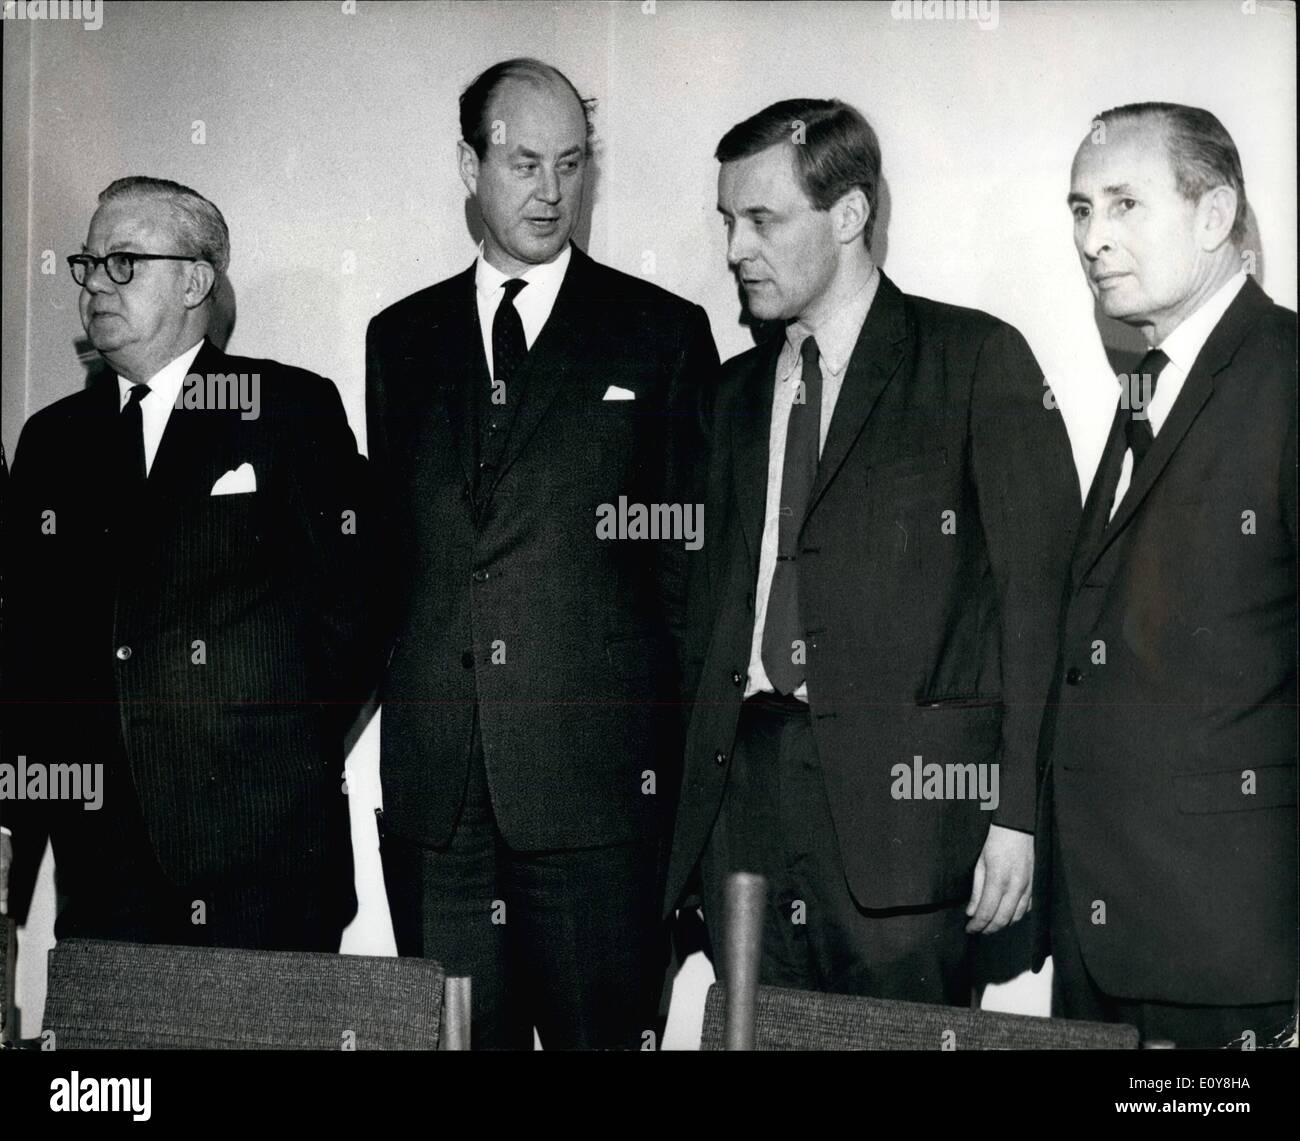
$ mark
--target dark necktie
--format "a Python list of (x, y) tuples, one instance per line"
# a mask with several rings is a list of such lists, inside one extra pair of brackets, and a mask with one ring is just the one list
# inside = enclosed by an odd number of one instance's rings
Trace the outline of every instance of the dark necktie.
[(514, 303), (515, 296), (529, 283), (517, 278), (508, 280), (502, 285), (503, 296), (494, 316), (492, 337), (494, 366), (494, 380), (507, 383), (527, 352), (526, 340), (521, 319)]
[[(1144, 356), (1138, 366), (1134, 381), (1130, 383), (1124, 427), (1126, 441), (1133, 454), (1133, 462), (1130, 482), (1135, 478), (1139, 467), (1154, 442), (1154, 435), (1149, 418), (1150, 401), (1154, 397), (1159, 376), (1170, 360), (1160, 349), (1152, 349)], [(1148, 392), (1144, 378), (1150, 375), (1150, 387)], [(1140, 413), (1140, 418), (1135, 417), (1135, 413)]]
[(779, 694), (793, 694), (805, 680), (806, 665), (794, 662), (795, 642), (805, 637), (799, 613), (798, 561), (798, 540), (819, 460), (822, 380), (816, 339), (809, 335), (801, 345), (802, 387), (790, 409), (781, 487), (777, 558), (767, 606), (761, 650), (762, 662), (769, 679)]
[(503, 295), (495, 313), (492, 330), (493, 378), (486, 392), (480, 392), (477, 404), (478, 432), (478, 462), (475, 477), (475, 496), (483, 485), (490, 485), (490, 478), (498, 460), (504, 431), (508, 423), (508, 413), (517, 406), (516, 393), (511, 390), (511, 379), (528, 353), (522, 321), (514, 303), (515, 296), (529, 283), (518, 278), (505, 281), (502, 287)]
[(118, 422), (118, 472), (123, 492), (137, 491), (144, 485), (147, 478), (141, 402), (152, 390), (145, 384), (134, 384), (129, 391), (127, 402), (120, 412)]

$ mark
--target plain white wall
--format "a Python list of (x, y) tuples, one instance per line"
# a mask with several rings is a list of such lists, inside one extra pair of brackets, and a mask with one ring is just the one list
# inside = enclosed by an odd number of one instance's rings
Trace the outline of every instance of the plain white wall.
[[(599, 169), (587, 248), (598, 259), (653, 280), (706, 306), (723, 359), (748, 347), (715, 208), (715, 142), (730, 125), (774, 100), (799, 95), (845, 98), (868, 115), (881, 140), (887, 197), (876, 245), (887, 272), (904, 290), (988, 310), (1021, 328), (1059, 397), (1085, 487), (1095, 465), (1117, 393), (1075, 254), (1064, 200), (1071, 157), (1095, 113), (1121, 103), (1154, 99), (1203, 105), (1218, 115), (1238, 143), (1259, 233), (1263, 285), (1282, 305), (1296, 306), (1295, 19), (1292, 4), (1219, 2), (1001, 4), (989, 31), (970, 20), (899, 20), (891, 3), (722, 3), (661, 0), (654, 3), (357, 3), (198, 3), (107, 3), (99, 31), (70, 22), (4, 23), (3, 439), (11, 457), (24, 416), (82, 385), (76, 294), (62, 257), (80, 247), (98, 191), (117, 176), (146, 173), (188, 183), (217, 202), (231, 226), (237, 316), (230, 351), (280, 358), (334, 378), (363, 445), (364, 330), (369, 317), (391, 301), (467, 266), (475, 253), (454, 163), (459, 90), (487, 64), (513, 55), (534, 54), (564, 69), (583, 93), (598, 96)], [(378, 799), (376, 718), (349, 758), (361, 911), (344, 939), (347, 952), (392, 953), (371, 810)], [(24, 1034), (36, 1034), (43, 995), (42, 950), (53, 940), (49, 856), (36, 909), (23, 937)], [(698, 956), (679, 978), (666, 1046), (694, 1042), (709, 968)], [(1045, 975), (991, 990), (985, 1005), (1046, 1013)]]

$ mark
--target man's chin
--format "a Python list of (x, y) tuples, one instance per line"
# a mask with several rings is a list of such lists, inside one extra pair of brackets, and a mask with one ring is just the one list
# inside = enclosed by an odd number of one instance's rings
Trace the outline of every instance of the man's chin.
[(570, 239), (570, 233), (558, 229), (554, 234), (538, 235), (524, 235), (519, 253), (519, 259), (534, 264), (541, 264), (552, 260), (561, 253)]
[(107, 355), (122, 347), (124, 342), (118, 338), (107, 336), (97, 336), (93, 334), (88, 334), (88, 338), (92, 346), (102, 355)]
[(779, 306), (767, 301), (757, 301), (751, 297), (747, 297), (745, 307), (750, 317), (758, 321), (766, 322), (783, 321), (788, 319)]

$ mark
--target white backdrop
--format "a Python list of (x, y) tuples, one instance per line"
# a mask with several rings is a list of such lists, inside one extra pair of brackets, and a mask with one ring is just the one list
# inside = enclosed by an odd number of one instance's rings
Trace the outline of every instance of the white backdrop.
[[(1085, 487), (1095, 467), (1116, 394), (1089, 294), (1075, 259), (1065, 201), (1071, 157), (1095, 113), (1125, 102), (1162, 99), (1208, 107), (1223, 121), (1241, 150), (1266, 291), (1288, 308), (1296, 306), (1295, 10), (1292, 4), (1230, 0), (1118, 3), (1001, 3), (990, 20), (903, 20), (891, 3), (572, 2), (564, 3), (108, 3), (98, 31), (74, 22), (4, 22), (3, 191), (3, 440), (11, 457), (24, 417), (81, 385), (75, 288), (61, 259), (81, 245), (98, 190), (124, 174), (149, 174), (186, 182), (218, 203), (232, 228), (236, 319), (230, 351), (279, 358), (334, 378), (363, 445), (364, 328), (382, 306), (467, 266), (474, 252), (455, 164), (457, 94), (487, 64), (532, 53), (564, 69), (583, 93), (598, 97), (599, 169), (588, 246), (595, 258), (653, 280), (706, 306), (723, 359), (747, 348), (715, 206), (715, 143), (728, 127), (774, 100), (800, 95), (845, 98), (867, 114), (882, 141), (886, 195), (875, 246), (887, 272), (906, 291), (988, 310), (1024, 332), (1059, 397)], [(350, 757), (360, 913), (344, 939), (349, 952), (392, 953), (371, 809), (378, 802), (376, 718)], [(22, 937), (24, 1034), (36, 1034), (43, 997), (43, 949), (53, 941), (49, 856), (32, 917)], [(709, 967), (697, 955), (679, 976), (666, 1046), (693, 1044)], [(991, 989), (985, 1005), (1046, 1013), (1046, 975)]]

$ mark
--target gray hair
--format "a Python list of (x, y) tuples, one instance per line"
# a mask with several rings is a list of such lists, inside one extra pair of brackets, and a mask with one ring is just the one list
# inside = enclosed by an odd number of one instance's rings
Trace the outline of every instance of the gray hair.
[(170, 180), (141, 176), (132, 176), (115, 180), (99, 194), (98, 201), (101, 205), (114, 200), (133, 197), (148, 197), (162, 201), (170, 212), (178, 240), (187, 248), (174, 252), (192, 254), (211, 264), (219, 277), (227, 271), (230, 260), (230, 243), (228, 227), (220, 211), (212, 202), (190, 188)]
[(1181, 104), (1148, 102), (1125, 105), (1104, 112), (1096, 119), (1108, 124), (1118, 121), (1153, 119), (1162, 125), (1178, 192), (1188, 201), (1197, 204), (1208, 190), (1227, 185), (1235, 191), (1237, 200), (1230, 240), (1234, 246), (1241, 247), (1246, 237), (1248, 207), (1240, 158), (1233, 139), (1217, 118), (1209, 111)]

